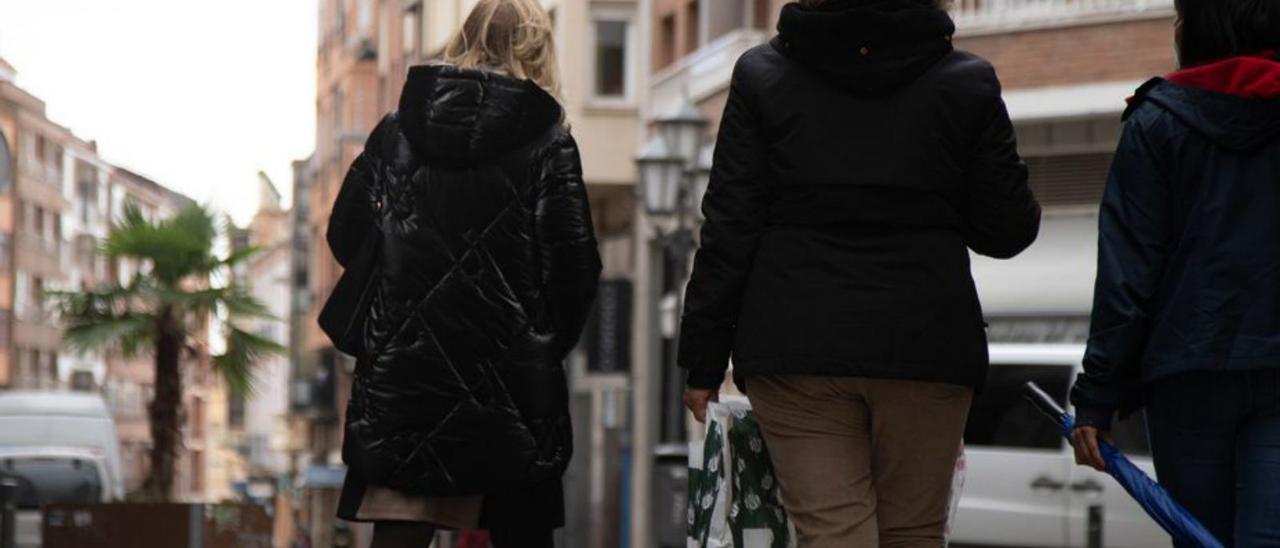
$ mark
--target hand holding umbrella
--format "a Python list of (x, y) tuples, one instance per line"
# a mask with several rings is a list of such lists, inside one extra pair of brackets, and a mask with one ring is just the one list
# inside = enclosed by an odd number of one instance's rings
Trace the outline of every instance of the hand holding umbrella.
[[(1160, 485), (1138, 468), (1107, 440), (1097, 440), (1097, 447), (1103, 470), (1112, 476), (1158, 524), (1176, 540), (1193, 543), (1204, 548), (1223, 548), (1222, 544), (1193, 516), (1170, 496)], [(1043, 413), (1060, 426), (1063, 435), (1069, 439), (1073, 436), (1074, 418), (1063, 410), (1052, 398), (1032, 382), (1025, 385), (1026, 397)]]

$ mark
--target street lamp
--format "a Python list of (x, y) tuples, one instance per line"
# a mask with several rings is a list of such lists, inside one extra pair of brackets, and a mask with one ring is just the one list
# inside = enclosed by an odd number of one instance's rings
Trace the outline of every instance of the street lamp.
[(660, 117), (654, 121), (658, 133), (669, 147), (669, 152), (679, 158), (687, 165), (695, 161), (698, 154), (701, 149), (706, 128), (710, 123), (703, 113), (686, 95), (675, 111), (666, 116)]
[[(710, 154), (704, 145), (706, 128), (710, 123), (697, 107), (686, 97), (673, 113), (654, 120), (654, 136), (636, 157), (639, 186), (646, 215), (655, 220), (656, 237), (663, 251), (664, 274), (654, 288), (661, 297), (659, 332), (665, 346), (665, 358), (661, 369), (660, 428), (662, 442), (684, 442), (686, 416), (680, 404), (684, 380), (676, 367), (679, 317), (683, 307), (683, 288), (688, 276), (688, 263), (695, 246), (690, 218), (696, 218), (702, 196), (705, 192), (710, 171)], [(669, 227), (673, 216), (675, 227)]]
[(638, 176), (646, 213), (656, 217), (665, 217), (675, 213), (680, 206), (681, 180), (684, 163), (680, 158), (672, 154), (664, 138), (659, 135), (652, 138), (636, 158)]
[[(644, 356), (657, 355), (664, 356), (654, 367), (638, 364), (634, 371), (632, 453), (637, 461), (632, 467), (633, 495), (633, 526), (638, 533), (636, 542), (645, 542), (654, 529), (670, 532), (683, 530), (683, 519), (653, 524), (652, 517), (671, 515), (667, 510), (680, 503), (679, 495), (670, 488), (680, 482), (658, 481), (661, 476), (670, 479), (683, 472), (686, 464), (687, 419), (682, 404), (684, 377), (676, 366), (679, 319), (683, 306), (684, 286), (689, 275), (688, 263), (695, 246), (693, 237), (696, 214), (709, 179), (710, 157), (703, 145), (708, 121), (686, 96), (681, 104), (669, 115), (653, 120), (653, 135), (636, 157), (639, 197), (643, 206), (642, 215), (651, 222), (637, 222), (636, 243), (646, 257), (651, 257), (649, 243), (656, 239), (662, 250), (662, 274), (654, 280), (654, 271), (642, 269), (636, 285), (645, 287), (644, 294), (657, 297), (659, 305), (638, 316), (639, 342), (646, 349)], [(658, 421), (657, 440), (648, 426), (654, 418)], [(661, 314), (659, 321), (653, 321), (652, 312)]]

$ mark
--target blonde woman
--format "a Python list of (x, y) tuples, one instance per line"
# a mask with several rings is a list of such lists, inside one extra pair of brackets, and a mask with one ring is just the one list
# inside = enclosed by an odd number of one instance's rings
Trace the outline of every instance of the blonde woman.
[(552, 532), (564, 523), (562, 476), (572, 451), (566, 380), (562, 362), (580, 336), (598, 281), (600, 264), (576, 145), (563, 121), (549, 18), (535, 0), (481, 0), (444, 53), (444, 64), (411, 68), (397, 112), (382, 120), (351, 167), (332, 211), (328, 243), (349, 277), (362, 273), (367, 289), (351, 313), (357, 359), (342, 451), (349, 470), (337, 515), (346, 520), (375, 522), (373, 548), (426, 547), (436, 529), (489, 528), (496, 547), (553, 547)]

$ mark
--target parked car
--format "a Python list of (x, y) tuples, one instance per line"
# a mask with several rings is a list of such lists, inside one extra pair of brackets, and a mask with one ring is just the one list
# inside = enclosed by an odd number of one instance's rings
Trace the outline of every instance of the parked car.
[[(989, 381), (985, 391), (976, 396), (965, 433), (966, 473), (964, 489), (951, 536), (953, 544), (992, 546), (1045, 547), (1080, 547), (1086, 545), (1088, 507), (1101, 504), (1104, 511), (1104, 545), (1110, 548), (1168, 547), (1170, 539), (1108, 475), (1074, 464), (1073, 451), (1053, 424), (1037, 412), (1023, 397), (1023, 384), (1032, 380), (1066, 408), (1068, 391), (1081, 367), (1084, 351), (1083, 345), (992, 345)], [(1145, 472), (1154, 473), (1142, 414), (1117, 423), (1114, 433), (1117, 445)]]
[(14, 480), (18, 485), (16, 527), (17, 547), (34, 548), (40, 546), (41, 508), (50, 503), (94, 503), (122, 499), (124, 494), (118, 445), (114, 420), (101, 396), (87, 393), (16, 391), (0, 393), (0, 479)]

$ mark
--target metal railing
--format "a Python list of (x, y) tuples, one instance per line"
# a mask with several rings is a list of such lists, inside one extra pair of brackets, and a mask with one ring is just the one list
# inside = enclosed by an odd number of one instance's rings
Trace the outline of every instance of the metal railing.
[(960, 32), (1012, 29), (1024, 26), (1068, 24), (1079, 21), (1126, 17), (1138, 15), (1172, 13), (1173, 0), (954, 0), (952, 12)]

